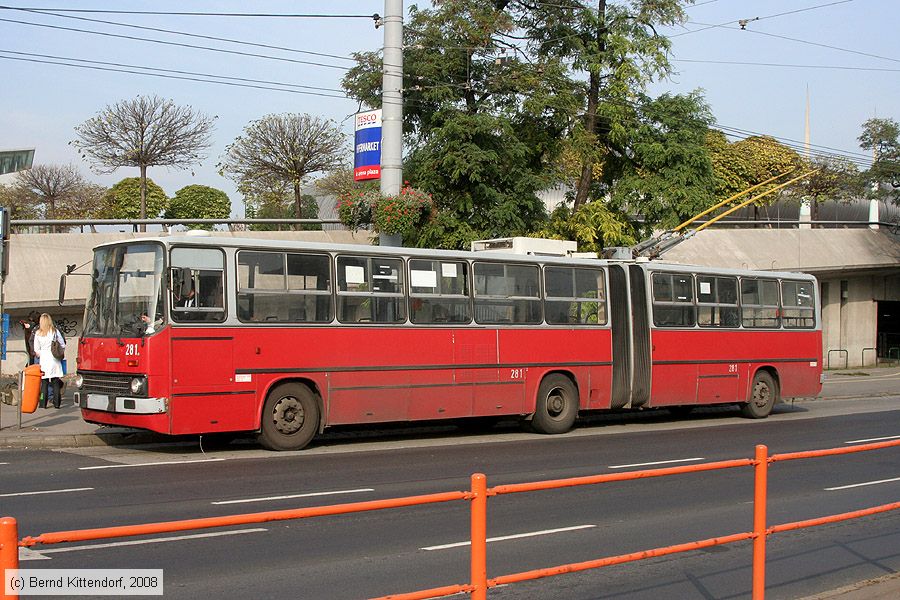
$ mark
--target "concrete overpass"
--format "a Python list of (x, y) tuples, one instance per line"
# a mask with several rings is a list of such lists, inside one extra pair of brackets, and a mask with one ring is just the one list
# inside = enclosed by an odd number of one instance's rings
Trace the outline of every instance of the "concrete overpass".
[[(666, 261), (703, 265), (768, 270), (796, 270), (815, 274), (819, 279), (823, 304), (824, 356), (831, 367), (873, 365), (877, 354), (900, 359), (900, 237), (886, 229), (706, 229), (664, 255)], [(80, 335), (84, 306), (89, 290), (89, 278), (69, 276), (65, 305), (57, 305), (59, 277), (70, 263), (79, 265), (91, 261), (94, 246), (109, 241), (155, 236), (157, 233), (99, 233), (13, 234), (10, 243), (10, 267), (4, 290), (4, 311), (11, 314), (11, 329), (7, 359), (2, 366), (3, 373), (20, 370), (25, 363), (23, 330), (17, 322), (33, 310), (51, 313), (69, 341)], [(302, 240), (330, 243), (369, 243), (369, 232), (330, 231), (241, 232), (216, 232), (225, 236)], [(75, 345), (69, 345), (69, 361), (74, 365)]]

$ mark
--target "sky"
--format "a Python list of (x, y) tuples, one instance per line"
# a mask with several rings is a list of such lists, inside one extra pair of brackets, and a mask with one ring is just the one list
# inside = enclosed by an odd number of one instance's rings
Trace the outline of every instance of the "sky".
[[(203, 163), (184, 170), (150, 167), (149, 176), (171, 196), (184, 185), (201, 184), (223, 189), (232, 200), (232, 214), (243, 217), (243, 204), (233, 182), (218, 174), (216, 167), (227, 147), (250, 122), (270, 113), (300, 112), (334, 120), (348, 135), (348, 161), (356, 103), (340, 92), (340, 79), (352, 63), (350, 53), (381, 48), (384, 30), (375, 28), (373, 18), (352, 17), (384, 12), (383, 0), (258, 0), (254, 2), (161, 0), (6, 0), (0, 9), (0, 149), (36, 148), (35, 163), (75, 164), (91, 181), (105, 185), (138, 175), (138, 168), (121, 168), (110, 174), (96, 174), (69, 143), (75, 138), (74, 127), (117, 101), (155, 94), (216, 118), (212, 144)], [(900, 120), (900, 36), (895, 35), (899, 0), (699, 0), (687, 10), (689, 21), (683, 26), (659, 30), (672, 38), (673, 75), (651, 86), (651, 93), (687, 93), (701, 88), (717, 123), (736, 135), (768, 134), (792, 145), (803, 145), (807, 93), (810, 105), (810, 131), (813, 150), (865, 159), (857, 141), (863, 122), (875, 116)], [(63, 17), (12, 10), (7, 7), (165, 11), (285, 13), (345, 15), (331, 18), (285, 18), (114, 14), (65, 12)], [(135, 70), (132, 65), (182, 71), (165, 75), (197, 79), (206, 74), (325, 89), (232, 81), (271, 90), (55, 65), (61, 59), (118, 63), (124, 66), (92, 65), (109, 69)], [(249, 46), (80, 20), (93, 19), (277, 46), (282, 49)], [(81, 29), (275, 57), (279, 60), (60, 29)], [(747, 19), (744, 31), (737, 23)]]

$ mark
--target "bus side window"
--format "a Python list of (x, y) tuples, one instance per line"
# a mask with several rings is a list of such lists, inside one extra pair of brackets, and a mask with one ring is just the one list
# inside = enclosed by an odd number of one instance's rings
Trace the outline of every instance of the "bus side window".
[(696, 317), (694, 304), (693, 277), (688, 274), (656, 272), (652, 275), (653, 298), (653, 317), (654, 325), (658, 327), (695, 327)]
[[(225, 320), (224, 285), (224, 254), (220, 249), (191, 247), (174, 247), (171, 251), (171, 266), (182, 270), (184, 276), (191, 282), (178, 289), (171, 290), (170, 299), (172, 318), (174, 322), (221, 322)], [(191, 290), (186, 297), (182, 295), (185, 289)]]

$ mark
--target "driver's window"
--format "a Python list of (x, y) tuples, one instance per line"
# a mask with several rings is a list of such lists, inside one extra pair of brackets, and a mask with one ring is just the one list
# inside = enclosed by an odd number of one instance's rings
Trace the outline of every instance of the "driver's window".
[(171, 250), (170, 267), (169, 296), (172, 318), (176, 322), (220, 322), (225, 320), (224, 287), (224, 254), (221, 250), (208, 248), (176, 247)]

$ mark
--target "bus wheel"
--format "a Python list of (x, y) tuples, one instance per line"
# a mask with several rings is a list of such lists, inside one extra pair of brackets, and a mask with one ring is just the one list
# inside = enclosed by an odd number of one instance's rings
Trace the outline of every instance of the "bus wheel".
[(305, 385), (297, 383), (285, 383), (274, 388), (267, 397), (262, 414), (259, 442), (266, 448), (272, 450), (300, 450), (310, 442), (317, 432), (320, 418), (318, 405), (314, 393)]
[(743, 417), (758, 419), (767, 417), (770, 413), (779, 396), (778, 386), (771, 374), (765, 371), (758, 371), (755, 376), (752, 383), (750, 399), (740, 407)]
[(561, 374), (552, 374), (544, 378), (539, 388), (535, 412), (531, 422), (531, 427), (539, 433), (552, 434), (564, 433), (573, 427), (578, 411), (578, 396), (577, 391), (571, 380)]

